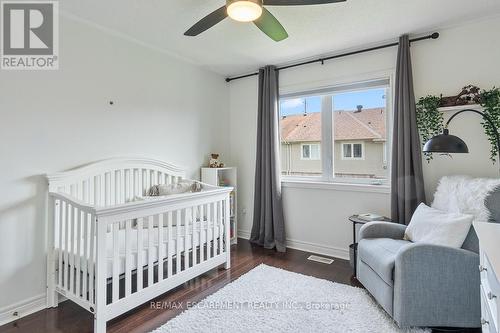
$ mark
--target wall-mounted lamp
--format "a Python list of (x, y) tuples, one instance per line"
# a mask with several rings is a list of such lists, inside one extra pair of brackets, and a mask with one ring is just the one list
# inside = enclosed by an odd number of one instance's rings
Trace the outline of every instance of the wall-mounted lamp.
[[(442, 134), (433, 137), (427, 141), (423, 148), (423, 152), (432, 153), (469, 153), (469, 150), (465, 142), (460, 138), (454, 135), (449, 134), (448, 126), (453, 119), (458, 115), (464, 112), (473, 112), (478, 114), (482, 116), (491, 126), (495, 134), (497, 147), (497, 154), (500, 154), (500, 136), (497, 128), (492, 120), (488, 115), (483, 112), (477, 110), (469, 109), (465, 109), (457, 112), (450, 117), (446, 124)], [(499, 163), (500, 166), (500, 160)]]

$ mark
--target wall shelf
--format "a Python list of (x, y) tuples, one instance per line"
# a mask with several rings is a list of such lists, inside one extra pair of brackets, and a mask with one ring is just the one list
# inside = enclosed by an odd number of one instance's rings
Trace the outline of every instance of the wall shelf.
[(481, 105), (477, 104), (470, 104), (468, 105), (453, 106), (447, 107), (442, 107), (438, 108), (438, 111), (443, 112), (453, 112), (462, 110), (467, 109), (472, 109), (480, 111), (484, 110), (483, 109), (483, 107)]

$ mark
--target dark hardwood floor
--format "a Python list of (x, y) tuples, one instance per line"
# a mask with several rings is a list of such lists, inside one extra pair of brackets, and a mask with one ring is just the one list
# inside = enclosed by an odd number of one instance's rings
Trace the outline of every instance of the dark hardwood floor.
[[(247, 240), (239, 239), (238, 245), (232, 247), (232, 262), (231, 269), (226, 271), (222, 268), (212, 270), (153, 300), (170, 306), (157, 309), (149, 303), (143, 305), (124, 315), (109, 322), (107, 326), (107, 332), (122, 333), (148, 332), (160, 326), (183, 311), (187, 303), (200, 301), (253, 268), (262, 263), (295, 272), (350, 285), (362, 287), (353, 277), (348, 261), (337, 259), (330, 265), (313, 262), (306, 259), (311, 253), (290, 249), (285, 253), (278, 253), (272, 250), (266, 250), (250, 244)], [(93, 333), (93, 318), (91, 314), (70, 301), (62, 302), (57, 308), (41, 311), (0, 327), (0, 333), (49, 332)], [(475, 333), (481, 330), (468, 330), (459, 332)]]

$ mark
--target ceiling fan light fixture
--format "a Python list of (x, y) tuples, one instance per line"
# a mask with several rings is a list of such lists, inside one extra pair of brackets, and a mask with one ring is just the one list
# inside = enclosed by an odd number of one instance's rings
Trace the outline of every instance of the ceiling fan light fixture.
[(229, 0), (227, 4), (227, 12), (228, 16), (237, 21), (242, 22), (251, 22), (257, 19), (261, 16), (263, 11), (262, 6), (262, 2), (259, 0)]

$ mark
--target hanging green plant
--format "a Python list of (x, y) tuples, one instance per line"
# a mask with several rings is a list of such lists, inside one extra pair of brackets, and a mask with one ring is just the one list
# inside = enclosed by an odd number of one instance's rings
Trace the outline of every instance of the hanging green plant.
[[(480, 97), (480, 105), (484, 108), (483, 112), (489, 116), (497, 128), (500, 128), (500, 89), (493, 87), (492, 89), (487, 91), (485, 90), (482, 91)], [(491, 146), (490, 151), (490, 158), (495, 164), (496, 158), (498, 152), (494, 130), (489, 122), (483, 120), (482, 124)]]
[[(416, 105), (416, 114), (417, 126), (419, 131), (421, 143), (423, 145), (432, 137), (441, 133), (443, 128), (443, 114), (438, 109), (441, 99), (441, 97), (429, 95), (425, 97), (421, 97)], [(423, 153), (428, 163), (433, 159), (432, 153)]]

